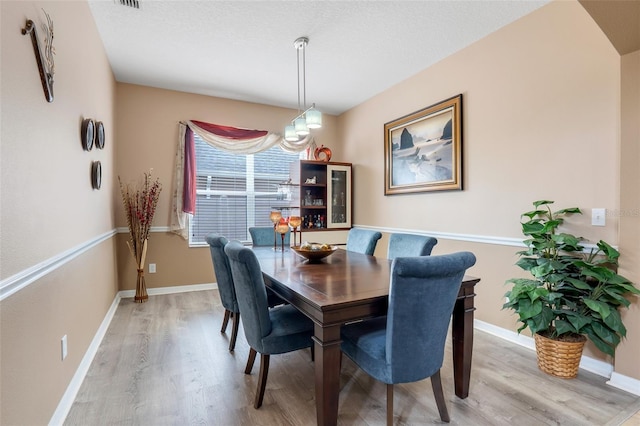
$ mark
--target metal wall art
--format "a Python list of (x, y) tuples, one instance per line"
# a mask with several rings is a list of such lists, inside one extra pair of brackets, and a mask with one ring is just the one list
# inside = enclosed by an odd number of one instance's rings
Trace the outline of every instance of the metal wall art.
[(95, 161), (92, 163), (91, 174), (92, 188), (98, 190), (99, 190), (101, 186), (102, 174), (101, 162), (99, 161)]
[(42, 52), (38, 38), (35, 23), (31, 20), (27, 20), (25, 27), (22, 31), (23, 36), (30, 34), (41, 80), (46, 100), (51, 103), (54, 100), (53, 89), (55, 67), (54, 60), (55, 49), (53, 45), (53, 39), (54, 35), (53, 28), (53, 23), (49, 15), (43, 10), (47, 20), (47, 24), (43, 24), (42, 27), (46, 34), (44, 41), (44, 55)]

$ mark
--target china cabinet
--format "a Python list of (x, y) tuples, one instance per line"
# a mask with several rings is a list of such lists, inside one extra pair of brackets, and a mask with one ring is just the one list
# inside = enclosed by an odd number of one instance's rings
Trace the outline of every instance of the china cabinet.
[(298, 191), (294, 191), (293, 197), (298, 197), (292, 204), (300, 205), (300, 215), (302, 219), (301, 227), (304, 231), (321, 230), (351, 229), (352, 203), (351, 205), (352, 195), (351, 163), (346, 163), (302, 160), (292, 165), (290, 176)]

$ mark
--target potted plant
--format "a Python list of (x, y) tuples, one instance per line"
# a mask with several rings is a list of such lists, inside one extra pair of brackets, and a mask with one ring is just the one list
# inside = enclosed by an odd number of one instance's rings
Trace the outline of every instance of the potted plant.
[(531, 278), (513, 278), (506, 281), (514, 286), (505, 294), (507, 301), (502, 307), (514, 310), (522, 324), (518, 329), (518, 333), (527, 328), (534, 334), (539, 367), (544, 372), (555, 376), (569, 378), (576, 377), (583, 347), (587, 337), (603, 352), (614, 357), (615, 349), (627, 333), (618, 310), (620, 306), (628, 307), (630, 303), (627, 297), (640, 292), (629, 280), (617, 273), (619, 251), (601, 239), (588, 254), (580, 244), (583, 238), (558, 231), (566, 216), (582, 213), (577, 206), (554, 211), (550, 208), (554, 201), (540, 200), (533, 203), (535, 209), (522, 214), (522, 232), (527, 238), (524, 242), (526, 249), (517, 253), (520, 257), (516, 265), (531, 274)]

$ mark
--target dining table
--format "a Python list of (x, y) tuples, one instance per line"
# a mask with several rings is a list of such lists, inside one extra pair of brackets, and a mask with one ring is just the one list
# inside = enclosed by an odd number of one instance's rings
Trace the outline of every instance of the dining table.
[[(314, 340), (315, 388), (317, 425), (336, 425), (338, 416), (340, 383), (341, 340), (340, 335), (341, 326), (346, 323), (384, 315), (387, 311), (392, 262), (388, 259), (346, 250), (340, 248), (327, 257), (315, 262), (308, 261), (289, 248), (275, 250), (271, 247), (252, 247), (259, 262), (266, 286), (311, 319), (314, 324)], [(479, 278), (464, 275), (454, 308), (451, 323), (454, 384), (455, 394), (460, 398), (468, 397), (472, 357), (475, 285), (479, 282)]]

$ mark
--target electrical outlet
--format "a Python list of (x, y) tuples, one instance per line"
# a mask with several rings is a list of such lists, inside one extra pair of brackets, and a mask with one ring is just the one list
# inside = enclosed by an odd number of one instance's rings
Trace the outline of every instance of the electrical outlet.
[(593, 208), (592, 211), (592, 226), (605, 226), (606, 224), (606, 209), (602, 208)]
[(149, 271), (149, 273), (156, 273), (156, 264), (154, 263), (150, 263), (148, 267)]
[(61, 340), (61, 358), (63, 361), (66, 357), (68, 353), (67, 342), (67, 335), (64, 335)]

